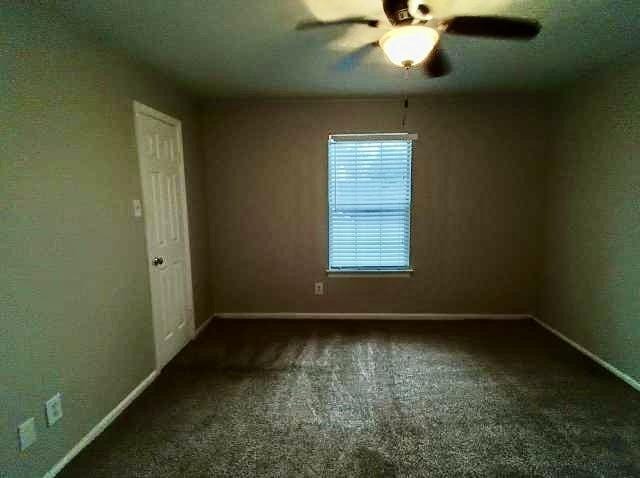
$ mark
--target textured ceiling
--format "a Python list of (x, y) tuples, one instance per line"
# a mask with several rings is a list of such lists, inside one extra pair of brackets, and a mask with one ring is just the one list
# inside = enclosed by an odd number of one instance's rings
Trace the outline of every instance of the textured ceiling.
[(377, 40), (384, 31), (363, 26), (338, 27), (319, 30), (295, 31), (296, 22), (312, 18), (330, 20), (344, 16), (365, 15), (386, 20), (378, 0), (70, 0), (55, 0), (54, 4), (63, 14), (109, 44), (127, 50), (133, 57), (150, 64), (174, 78), (197, 94), (210, 97), (249, 96), (392, 95), (407, 91), (412, 94), (447, 91), (538, 89), (553, 86), (606, 64), (610, 60), (619, 61), (640, 50), (640, 0), (426, 0), (436, 17), (444, 17), (455, 14), (497, 14), (537, 18), (544, 25), (541, 34), (532, 42), (512, 42), (445, 36), (443, 43), (455, 68), (452, 75), (439, 79), (424, 79), (418, 71), (412, 71), (408, 81), (404, 80), (402, 70), (388, 63), (380, 50), (373, 50), (357, 68), (342, 70), (337, 67), (346, 53), (362, 44)]

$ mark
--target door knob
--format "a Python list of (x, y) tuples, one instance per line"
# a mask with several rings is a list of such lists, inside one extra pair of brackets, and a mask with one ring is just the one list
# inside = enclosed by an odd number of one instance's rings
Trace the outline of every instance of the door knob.
[(152, 263), (154, 266), (158, 266), (163, 264), (164, 263), (164, 259), (161, 257), (154, 257), (152, 261)]

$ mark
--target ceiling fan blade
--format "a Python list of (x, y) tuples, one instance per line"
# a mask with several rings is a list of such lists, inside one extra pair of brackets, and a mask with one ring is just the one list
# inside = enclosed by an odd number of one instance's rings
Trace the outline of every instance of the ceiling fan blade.
[(446, 75), (451, 72), (451, 64), (446, 54), (440, 45), (436, 45), (423, 65), (425, 75), (431, 78), (438, 78)]
[(379, 42), (372, 42), (363, 45), (345, 56), (335, 65), (335, 70), (342, 72), (349, 72), (353, 70), (359, 66), (367, 55), (377, 47), (379, 46)]
[(541, 31), (541, 26), (538, 21), (529, 19), (502, 17), (496, 16), (456, 16), (443, 21), (444, 31), (451, 34), (486, 37), (504, 39), (526, 40), (534, 38)]
[(302, 21), (296, 25), (296, 30), (305, 30), (317, 28), (344, 25), (366, 25), (374, 28), (379, 26), (379, 20), (373, 19), (368, 19), (364, 17), (350, 17), (327, 22), (315, 20)]

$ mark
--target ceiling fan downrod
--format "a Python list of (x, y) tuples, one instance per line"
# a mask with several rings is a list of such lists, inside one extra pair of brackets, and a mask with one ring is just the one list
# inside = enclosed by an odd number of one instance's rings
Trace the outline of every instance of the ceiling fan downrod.
[(395, 26), (410, 24), (412, 23), (413, 18), (409, 11), (409, 0), (383, 0), (383, 9), (391, 24)]

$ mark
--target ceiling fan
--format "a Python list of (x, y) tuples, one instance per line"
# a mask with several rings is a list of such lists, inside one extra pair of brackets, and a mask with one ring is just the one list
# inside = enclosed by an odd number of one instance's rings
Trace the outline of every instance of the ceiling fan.
[[(409, 0), (383, 0), (383, 9), (392, 26), (378, 41), (364, 45), (350, 54), (349, 59), (351, 63), (356, 62), (374, 48), (381, 47), (389, 62), (406, 69), (422, 65), (425, 74), (432, 78), (444, 76), (451, 71), (450, 63), (440, 44), (441, 34), (448, 34), (512, 40), (531, 40), (541, 31), (541, 24), (536, 20), (520, 18), (493, 16), (455, 16), (443, 19), (433, 18), (430, 8), (425, 4), (420, 4), (410, 13)], [(379, 20), (362, 17), (350, 17), (332, 21), (303, 21), (296, 26), (298, 30), (345, 25), (363, 25), (375, 28), (380, 26)]]

